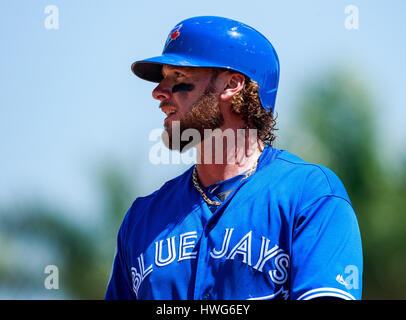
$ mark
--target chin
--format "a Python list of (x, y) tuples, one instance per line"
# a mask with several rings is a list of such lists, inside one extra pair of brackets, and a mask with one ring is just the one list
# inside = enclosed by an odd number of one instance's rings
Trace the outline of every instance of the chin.
[(166, 147), (171, 150), (176, 150), (182, 153), (187, 151), (194, 147), (201, 142), (200, 137), (198, 140), (195, 136), (190, 136), (188, 140), (184, 141), (181, 140), (181, 134), (184, 130), (180, 130), (180, 127), (173, 130), (175, 128), (171, 126), (167, 127), (166, 125), (165, 128), (161, 136), (163, 142)]

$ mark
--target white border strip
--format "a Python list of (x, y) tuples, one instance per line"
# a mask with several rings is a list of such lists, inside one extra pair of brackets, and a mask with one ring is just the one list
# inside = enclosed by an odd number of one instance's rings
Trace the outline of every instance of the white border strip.
[(246, 299), (249, 300), (268, 300), (273, 299), (279, 294), (282, 292), (284, 294), (288, 292), (282, 289), (284, 288), (282, 287), (281, 286), (280, 290), (279, 290), (275, 293), (267, 296), (257, 297)]
[(300, 296), (297, 300), (308, 300), (319, 297), (328, 296), (332, 296), (341, 298), (347, 300), (356, 300), (354, 296), (347, 292), (339, 289), (326, 287), (327, 288), (321, 288), (315, 289), (308, 291)]

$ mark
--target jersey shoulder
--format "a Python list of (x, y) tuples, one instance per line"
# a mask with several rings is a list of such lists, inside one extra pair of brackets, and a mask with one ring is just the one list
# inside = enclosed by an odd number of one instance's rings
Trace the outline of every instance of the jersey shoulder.
[(176, 177), (164, 183), (160, 188), (148, 195), (144, 196), (137, 197), (132, 204), (127, 214), (132, 221), (132, 224), (136, 224), (151, 208), (153, 206), (161, 205), (169, 202), (179, 195), (181, 195), (188, 184), (189, 177), (193, 169), (193, 166), (187, 170), (183, 173)]
[(296, 196), (300, 196), (300, 201), (304, 206), (323, 197), (330, 196), (341, 198), (346, 201), (351, 205), (351, 203), (345, 188), (339, 177), (330, 169), (320, 164), (310, 163), (287, 151), (283, 150), (278, 153), (278, 154), (275, 160), (269, 168), (269, 172), (275, 171), (281, 183), (279, 186), (296, 194)]

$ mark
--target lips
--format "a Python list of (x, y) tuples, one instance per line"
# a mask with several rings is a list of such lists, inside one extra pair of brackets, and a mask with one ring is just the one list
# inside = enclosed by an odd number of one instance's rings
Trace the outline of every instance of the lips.
[(171, 106), (163, 106), (165, 107), (161, 107), (161, 110), (168, 116), (172, 115), (172, 114), (176, 113), (176, 108)]
[(165, 127), (169, 126), (168, 121), (175, 115), (177, 110), (176, 109), (173, 105), (166, 104), (166, 105), (164, 104), (160, 106), (161, 110), (165, 113), (167, 117), (164, 120), (164, 125)]

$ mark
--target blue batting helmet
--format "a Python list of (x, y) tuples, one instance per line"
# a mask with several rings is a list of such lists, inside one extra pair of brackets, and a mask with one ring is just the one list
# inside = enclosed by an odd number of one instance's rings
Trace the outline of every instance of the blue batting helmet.
[(240, 72), (259, 84), (259, 96), (263, 107), (267, 110), (273, 112), (274, 110), (279, 78), (279, 61), (276, 51), (268, 39), (255, 29), (243, 23), (222, 17), (208, 16), (201, 16), (184, 20), (179, 23), (170, 31), (163, 50), (162, 55), (147, 59), (134, 62), (131, 67), (134, 74), (143, 79), (154, 82), (160, 82), (163, 78), (161, 71), (163, 65), (195, 67), (207, 67), (224, 68)]

